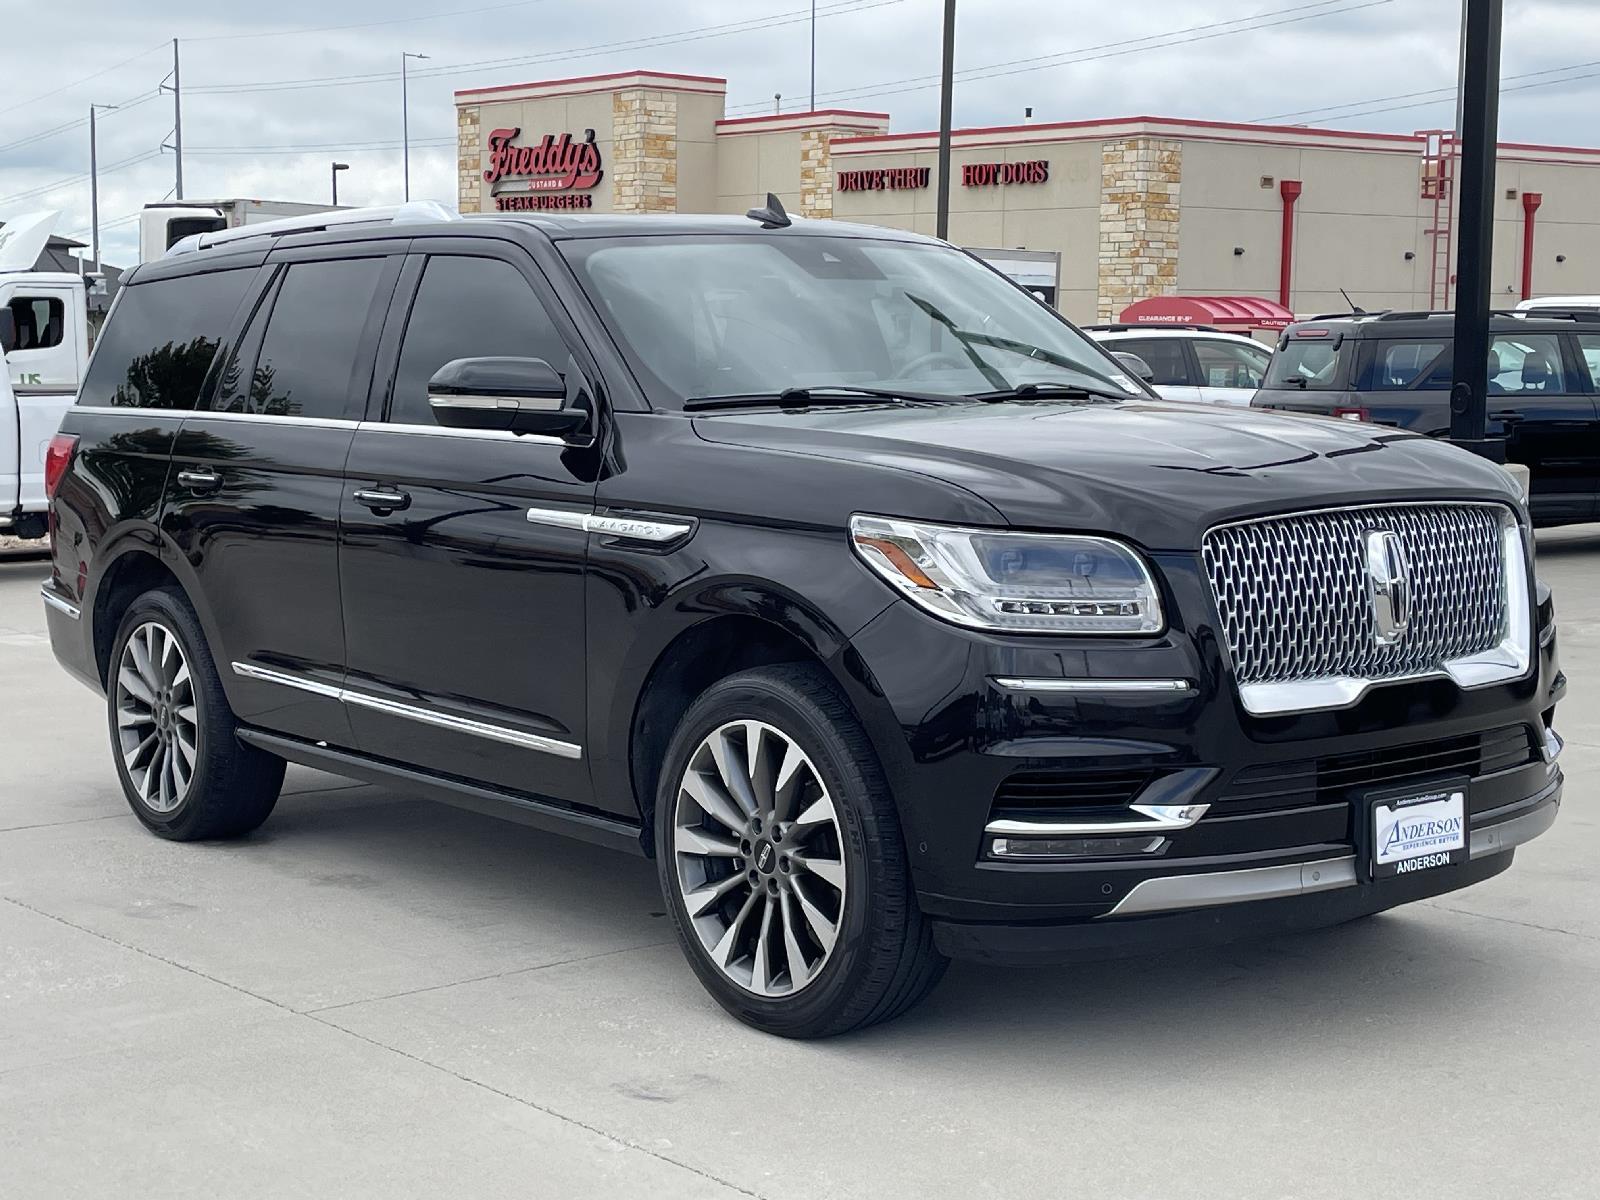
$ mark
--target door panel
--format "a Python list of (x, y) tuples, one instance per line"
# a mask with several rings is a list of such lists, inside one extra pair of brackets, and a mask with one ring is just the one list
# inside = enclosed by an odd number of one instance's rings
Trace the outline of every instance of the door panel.
[(1528, 466), (1530, 473), (1530, 504), (1537, 522), (1574, 522), (1594, 519), (1596, 486), (1600, 481), (1600, 433), (1594, 395), (1587, 394), (1576, 364), (1565, 355), (1562, 335), (1553, 333), (1504, 333), (1493, 336), (1487, 409), (1489, 435), (1506, 437), (1508, 461)]
[(278, 266), (207, 408), (186, 418), (174, 450), (164, 524), (196, 575), (223, 642), (213, 649), (234, 709), (242, 720), (287, 734), (348, 746), (353, 740), (337, 692), (343, 677), (345, 655), (338, 577), (338, 523), (344, 487), (343, 472), (370, 377), (378, 330), (401, 260), (375, 255)]
[(377, 406), (391, 419), (365, 422), (356, 433), (347, 469), (340, 562), (348, 655), (349, 716), (360, 748), (374, 756), (578, 804), (592, 803), (586, 755), (585, 580), (587, 541), (581, 518), (593, 510), (595, 454), (550, 439), (444, 429), (433, 424), (425, 389), (432, 373), (452, 358), (503, 355), (546, 358), (576, 387), (581, 376), (533, 268), (495, 254), (430, 256), (410, 302), (397, 301), (385, 334), (379, 378), (394, 364), (392, 393)]

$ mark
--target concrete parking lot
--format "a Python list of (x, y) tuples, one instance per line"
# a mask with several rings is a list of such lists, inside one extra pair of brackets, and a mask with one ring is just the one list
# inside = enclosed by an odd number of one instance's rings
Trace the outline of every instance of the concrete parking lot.
[(1592, 1197), (1600, 1193), (1600, 888), (1600, 526), (1542, 536), (1540, 569), (1556, 590), (1571, 691), (1558, 723), (1568, 740), (1566, 805), (1554, 832), (1518, 853), (1514, 870), (1477, 888), (1317, 935), (1071, 969), (1003, 972), (956, 965), (931, 1001), (895, 1025), (816, 1045), (771, 1040), (733, 1023), (704, 995), (673, 944), (649, 864), (394, 793), (296, 769), (272, 821), (241, 844), (175, 845), (144, 833), (114, 784), (100, 701), (57, 669), (44, 634), (40, 558), (0, 560), (0, 1197), (737, 1197), (1346, 1197)]

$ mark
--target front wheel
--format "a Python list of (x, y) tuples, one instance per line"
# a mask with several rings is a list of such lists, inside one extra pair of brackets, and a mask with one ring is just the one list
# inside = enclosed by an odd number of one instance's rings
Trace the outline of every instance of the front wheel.
[(824, 1037), (895, 1017), (922, 999), (940, 979), (947, 961), (933, 948), (930, 928), (916, 904), (896, 811), (868, 738), (823, 671), (808, 665), (785, 665), (741, 673), (716, 683), (685, 713), (670, 744), (655, 812), (659, 872), (680, 941), (700, 981), (729, 1012), (759, 1029), (790, 1037)]
[(284, 778), (285, 761), (237, 740), (237, 726), (197, 617), (181, 593), (156, 589), (137, 598), (126, 612), (114, 643), (107, 692), (110, 733), (117, 773), (130, 808), (145, 826), (162, 837), (182, 841), (240, 836), (257, 828), (273, 810)]

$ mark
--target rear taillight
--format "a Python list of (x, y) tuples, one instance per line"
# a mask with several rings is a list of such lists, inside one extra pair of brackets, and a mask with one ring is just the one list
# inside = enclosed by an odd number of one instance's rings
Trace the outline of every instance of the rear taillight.
[(47, 499), (53, 499), (60, 483), (66, 472), (77, 446), (79, 439), (77, 435), (58, 433), (51, 439), (46, 452), (44, 466), (44, 485)]
[(1365, 422), (1370, 420), (1369, 412), (1363, 407), (1353, 407), (1335, 406), (1332, 411), (1332, 415), (1337, 418), (1354, 421)]

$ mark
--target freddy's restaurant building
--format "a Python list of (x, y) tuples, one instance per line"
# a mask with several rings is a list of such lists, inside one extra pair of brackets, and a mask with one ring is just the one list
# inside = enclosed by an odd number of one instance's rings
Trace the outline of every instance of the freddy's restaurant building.
[[(1440, 134), (1377, 134), (1304, 127), (1133, 117), (957, 129), (952, 138), (951, 241), (973, 249), (1079, 322), (1112, 319), (1133, 301), (1161, 294), (1268, 297), (1299, 313), (1344, 309), (1341, 287), (1367, 309), (1444, 307), (1453, 281), (1454, 146)], [(890, 114), (842, 109), (728, 118), (723, 78), (638, 71), (457, 91), (458, 201), (461, 211), (744, 212), (775, 192), (792, 213), (934, 233), (937, 134), (890, 131)], [(1493, 287), (1507, 307), (1526, 295), (1600, 292), (1600, 149), (1503, 143), (1499, 150)]]

